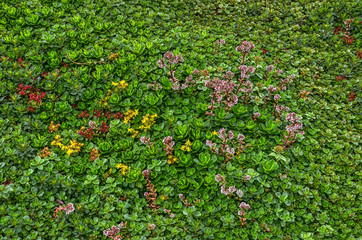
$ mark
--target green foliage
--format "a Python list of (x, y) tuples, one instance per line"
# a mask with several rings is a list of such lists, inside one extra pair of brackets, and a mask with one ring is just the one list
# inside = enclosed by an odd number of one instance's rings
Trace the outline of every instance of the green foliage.
[[(72, 0), (52, 1), (4, 1), (0, 3), (0, 200), (0, 239), (107, 239), (103, 231), (122, 222), (128, 224), (119, 230), (123, 239), (359, 239), (361, 230), (360, 221), (361, 192), (360, 175), (361, 152), (360, 121), (361, 70), (361, 20), (358, 1), (249, 1), (231, 0), (209, 1), (156, 1), (140, 0), (118, 1), (76, 1)], [(223, 79), (228, 70), (236, 74), (231, 79), (237, 84), (244, 55), (234, 49), (244, 41), (253, 42), (256, 46), (245, 57), (245, 65), (255, 67), (255, 73), (249, 75), (253, 93), (250, 101), (243, 102), (240, 91), (238, 102), (228, 109), (225, 102), (218, 103), (211, 116), (205, 116), (210, 109), (213, 91), (206, 83), (215, 78)], [(282, 147), (287, 124), (284, 113), (278, 114), (275, 109), (276, 104), (288, 107), (300, 117), (305, 135), (298, 134), (290, 147)], [(173, 66), (174, 76), (182, 85), (190, 75), (195, 82), (184, 89), (174, 90), (168, 60), (165, 68), (160, 68), (157, 63), (170, 50), (185, 60)], [(236, 134), (227, 144), (236, 151), (229, 160), (205, 144), (207, 140), (216, 143), (218, 151), (223, 141), (217, 132), (223, 128)], [(142, 172), (150, 168), (150, 180), (156, 190), (158, 210), (150, 209), (146, 196), (148, 182)], [(218, 173), (226, 177), (227, 185), (243, 191), (243, 197), (222, 194), (215, 177)], [(75, 204), (73, 213), (58, 212), (57, 219), (53, 215), (60, 202)], [(162, 139), (171, 135), (174, 142), (171, 153), (175, 162), (170, 162)], [(240, 202), (251, 204), (243, 227), (238, 214)], [(275, 87), (280, 98), (277, 103), (273, 97), (267, 98), (270, 85)], [(282, 88), (282, 80), (293, 74), (297, 76)], [(237, 134), (245, 135), (244, 142), (238, 150)], [(345, 20), (354, 18), (347, 32)], [(274, 70), (267, 74), (265, 68), (273, 64)], [(141, 137), (149, 138), (150, 142), (140, 142)], [(154, 121), (144, 118), (156, 114)], [(190, 140), (190, 149), (183, 147)], [(222, 38), (226, 43), (216, 45)], [(171, 210), (173, 217), (163, 209)], [(152, 231), (149, 224), (157, 225)], [(225, 97), (219, 101), (231, 101)]]

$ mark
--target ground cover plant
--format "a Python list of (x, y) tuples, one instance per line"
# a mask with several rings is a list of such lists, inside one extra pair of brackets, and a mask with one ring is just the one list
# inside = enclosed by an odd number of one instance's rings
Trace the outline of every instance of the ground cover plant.
[(249, 1), (239, 0), (155, 1), (139, 0), (85, 1), (69, 0), (53, 1), (47, 0), (13, 1), (5, 0), (0, 3), (0, 233), (2, 239), (290, 239), (359, 239), (361, 230), (361, 141), (360, 106), (361, 82), (361, 8), (357, 1)]

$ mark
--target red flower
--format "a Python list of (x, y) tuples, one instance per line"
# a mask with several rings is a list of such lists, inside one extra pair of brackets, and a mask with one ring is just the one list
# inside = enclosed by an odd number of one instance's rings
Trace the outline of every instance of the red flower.
[(263, 49), (261, 49), (263, 54), (265, 54), (269, 51)]
[(107, 119), (110, 119), (111, 117), (111, 111), (107, 111), (104, 115)]
[(333, 33), (334, 35), (338, 35), (340, 30), (341, 30), (341, 27), (336, 27), (338, 28), (335, 28)]
[(98, 118), (100, 118), (102, 113), (102, 110), (96, 111), (98, 110), (94, 110), (94, 116)]
[(357, 50), (357, 52), (358, 58), (362, 58), (362, 54), (361, 50)]
[(27, 109), (27, 110), (31, 112), (35, 112), (35, 108), (34, 107), (29, 105)]
[(355, 97), (354, 92), (351, 92), (349, 99), (349, 101), (354, 101), (355, 99)]
[(343, 38), (347, 44), (352, 44), (354, 40), (353, 36), (344, 36)]
[(99, 131), (104, 133), (108, 132), (110, 127), (108, 126), (110, 125), (106, 125), (106, 124), (103, 120), (100, 128)]
[(88, 114), (87, 110), (86, 110), (82, 112), (77, 116), (81, 118), (81, 117), (85, 118), (89, 117), (89, 112)]
[(48, 76), (48, 72), (46, 71), (45, 71), (41, 74), (41, 78), (42, 77)]
[(339, 81), (344, 79), (346, 78), (342, 77), (342, 75), (340, 75), (336, 77), (336, 81)]
[(113, 114), (114, 119), (116, 119), (123, 118), (123, 116), (124, 118), (123, 113), (118, 112)]

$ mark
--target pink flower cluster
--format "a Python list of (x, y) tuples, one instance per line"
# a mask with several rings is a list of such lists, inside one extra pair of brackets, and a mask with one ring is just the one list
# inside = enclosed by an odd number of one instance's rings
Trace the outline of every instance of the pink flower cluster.
[(253, 117), (253, 121), (256, 121), (258, 117), (259, 118), (260, 117), (260, 113), (259, 112), (255, 112), (257, 113), (254, 113)]
[(160, 83), (156, 83), (156, 81), (155, 81), (152, 83), (147, 85), (147, 88), (152, 88), (156, 91), (159, 91), (157, 90), (162, 89), (162, 87)]
[[(234, 186), (230, 186), (228, 189), (226, 186), (227, 181), (226, 181), (225, 177), (220, 174), (217, 174), (215, 177), (215, 181), (222, 184), (221, 187), (221, 193), (228, 196), (229, 195), (233, 195), (234, 192), (236, 192), (236, 195), (240, 198), (242, 198), (244, 194), (242, 190), (234, 188), (236, 187)], [(241, 222), (243, 226), (246, 220), (245, 218), (246, 212), (245, 214), (244, 210), (248, 210), (250, 209), (250, 205), (245, 203), (246, 202), (240, 202), (242, 203), (238, 206), (242, 209), (238, 211), (238, 215), (242, 217)], [(250, 180), (251, 176), (250, 175), (246, 175), (244, 178), (244, 180)]]
[(175, 53), (175, 55), (170, 51), (169, 51), (164, 54), (163, 58), (159, 59), (157, 62), (160, 68), (165, 68), (166, 66), (166, 58), (170, 64), (177, 64), (184, 61), (184, 60), (181, 55), (182, 54), (176, 55)]
[[(207, 80), (205, 83), (205, 87), (207, 87), (211, 89), (213, 93), (209, 96), (212, 98), (211, 105), (208, 105), (208, 110), (209, 108), (210, 112), (206, 112), (206, 115), (214, 115), (213, 112), (214, 109), (218, 107), (215, 106), (216, 103), (221, 105), (224, 104), (225, 106), (226, 111), (230, 111), (231, 107), (238, 103), (238, 98), (236, 94), (234, 93), (233, 92), (236, 86), (234, 82), (229, 80), (222, 80), (218, 78), (214, 78), (213, 80)], [(234, 73), (228, 72), (230, 73), (227, 73), (226, 77), (230, 78), (230, 76)]]
[(159, 67), (162, 68), (166, 68), (167, 66), (166, 60), (168, 60), (169, 64), (168, 69), (168, 75), (172, 76), (169, 79), (172, 84), (172, 89), (175, 90), (175, 91), (180, 89), (179, 83), (179, 79), (176, 78), (174, 74), (175, 74), (175, 72), (173, 68), (173, 65), (175, 65), (184, 61), (180, 53), (179, 55), (174, 54), (170, 51), (169, 51), (165, 53), (163, 58), (159, 59), (157, 62)]
[(222, 184), (221, 189), (221, 193), (225, 195), (230, 195), (234, 193), (235, 192), (238, 197), (242, 198), (243, 194), (242, 190), (239, 189), (238, 191), (235, 187), (236, 186), (230, 186), (228, 189), (226, 186), (227, 181), (226, 181), (225, 177), (220, 174), (217, 174), (215, 177), (215, 181), (220, 183)]
[(65, 208), (64, 210), (65, 210), (67, 215), (75, 210), (73, 203), (69, 203)]
[(243, 41), (241, 45), (236, 47), (236, 51), (240, 52), (244, 54), (248, 54), (251, 50), (252, 49), (256, 48), (255, 47), (255, 45), (251, 42)]
[[(63, 207), (61, 206), (57, 207), (54, 213), (54, 217), (56, 218), (58, 217), (57, 213), (60, 211), (64, 210), (65, 211), (67, 215), (74, 211), (75, 209), (73, 203), (69, 203), (67, 206)], [(60, 201), (61, 203), (60, 199), (58, 202)]]
[(181, 199), (185, 206), (191, 206), (192, 204), (188, 202), (188, 201), (184, 195), (182, 194), (180, 194), (178, 195), (180, 199)]
[(248, 79), (250, 78), (250, 74), (253, 74), (255, 71), (256, 70), (255, 67), (243, 65), (242, 65), (238, 68), (241, 72), (240, 78), (243, 79)]
[[(228, 131), (227, 136), (226, 135), (226, 130), (223, 128), (218, 131), (218, 135), (221, 140), (222, 138), (222, 142), (220, 145), (220, 149), (216, 148), (216, 144), (209, 140), (206, 140), (206, 145), (209, 146), (211, 151), (219, 155), (224, 155), (225, 157), (225, 162), (230, 161), (235, 153), (235, 149), (230, 146), (229, 147), (228, 141), (230, 141), (234, 138), (234, 134), (232, 131)], [(245, 142), (244, 144), (243, 140), (245, 139), (245, 135), (239, 134), (237, 138), (237, 142), (238, 146), (236, 149), (241, 153), (243, 151)]]
[(145, 138), (147, 137), (143, 136), (140, 138), (140, 141), (144, 144), (148, 144), (148, 148), (152, 150), (153, 142), (150, 142), (150, 138)]
[(215, 44), (221, 44), (221, 45), (225, 44), (225, 40), (223, 39), (219, 39), (221, 40), (217, 40), (216, 39)]
[(266, 67), (267, 73), (269, 73), (274, 70), (274, 66), (272, 65), (270, 65)]
[(172, 136), (168, 136), (164, 138), (163, 141), (164, 146), (165, 144), (165, 149), (164, 149), (167, 153), (167, 155), (172, 155), (172, 151), (174, 150), (173, 147), (175, 143), (173, 140)]
[(191, 75), (188, 76), (190, 77), (186, 77), (185, 81), (186, 82), (181, 85), (181, 89), (184, 89), (190, 86), (191, 86), (195, 85), (195, 81), (193, 80), (193, 76)]
[(295, 78), (295, 74), (291, 74), (293, 75), (287, 76), (287, 78), (281, 80), (279, 84), (279, 88), (282, 90), (286, 90), (286, 87), (290, 84), (291, 80)]
[(219, 39), (221, 40), (216, 40), (214, 43), (215, 48), (215, 52), (217, 55), (220, 51), (220, 46), (224, 44), (225, 44), (225, 40), (223, 39)]
[(253, 91), (253, 84), (250, 82), (249, 77), (250, 79), (250, 74), (252, 74), (255, 72), (255, 68), (251, 66), (241, 65), (238, 69), (241, 71), (240, 76), (238, 80), (239, 82), (237, 85), (237, 89), (236, 93), (237, 95), (241, 92), (245, 93), (244, 94), (244, 95), (240, 97), (244, 102), (245, 104), (251, 98), (251, 94)]
[(150, 169), (145, 169), (147, 170), (142, 171), (142, 174), (146, 177), (147, 183), (147, 185), (146, 186), (149, 191), (150, 192), (145, 192), (144, 195), (146, 197), (148, 204), (149, 202), (149, 207), (152, 209), (157, 209), (160, 207), (156, 205), (157, 197), (157, 191), (154, 187), (154, 186), (151, 182), (149, 178), (150, 177), (149, 175), (151, 171)]
[(245, 209), (248, 210), (250, 209), (250, 205), (245, 203), (246, 202), (241, 202), (241, 205), (240, 203), (239, 208)]
[(164, 208), (164, 212), (169, 214), (169, 215), (172, 220), (175, 216), (175, 214), (171, 213), (171, 210), (165, 209)]
[(103, 234), (108, 237), (114, 240), (120, 240), (122, 239), (120, 235), (117, 235), (123, 227), (125, 227), (126, 224), (122, 222), (117, 226), (119, 227), (117, 227), (113, 225), (110, 230), (108, 227), (108, 229), (103, 231)]
[(346, 26), (346, 27), (343, 32), (343, 38), (347, 44), (352, 44), (354, 40), (353, 36), (348, 34), (350, 34), (350, 31), (349, 33), (351, 22), (352, 24), (354, 20), (352, 17), (351, 19), (347, 19), (344, 23)]
[(155, 229), (156, 225), (155, 224), (150, 224), (148, 227), (150, 231), (151, 229), (151, 231)]
[(276, 104), (275, 105), (275, 114), (278, 118), (279, 117), (281, 116), (283, 112), (289, 112), (290, 110), (290, 108), (282, 105)]
[(286, 148), (296, 141), (296, 137), (298, 133), (302, 134), (303, 136), (304, 132), (305, 131), (301, 131), (303, 127), (303, 125), (300, 121), (300, 120), (294, 112), (290, 113), (289, 112), (286, 116), (286, 122), (288, 122), (290, 124), (286, 126), (287, 135), (284, 135), (284, 139), (282, 140), (283, 144), (283, 147)]

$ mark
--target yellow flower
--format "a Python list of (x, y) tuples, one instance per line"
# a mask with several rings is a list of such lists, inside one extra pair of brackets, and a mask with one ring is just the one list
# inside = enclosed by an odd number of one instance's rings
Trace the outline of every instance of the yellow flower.
[(186, 143), (181, 148), (181, 150), (189, 152), (191, 151), (191, 148), (192, 144), (189, 139), (188, 139)]
[(129, 128), (128, 131), (129, 132), (133, 135), (131, 135), (132, 138), (136, 138), (139, 132), (139, 131), (134, 130), (133, 128)]
[(61, 140), (60, 135), (56, 135), (55, 138), (57, 140), (61, 141), (62, 139)]
[(119, 86), (120, 84), (119, 88), (121, 89), (125, 89), (128, 85), (125, 81), (126, 80), (123, 80), (119, 82)]
[(122, 174), (122, 175), (126, 175), (126, 174), (129, 169), (129, 167), (124, 164), (120, 163), (118, 164), (117, 164), (116, 168), (119, 169), (120, 169), (120, 170)]
[(167, 163), (170, 164), (177, 163), (178, 162), (178, 158), (174, 156), (170, 155), (168, 157)]
[(123, 121), (125, 124), (129, 122), (128, 121), (135, 117), (137, 114), (138, 116), (138, 111), (137, 109), (133, 111), (130, 109), (125, 113), (124, 121)]
[(162, 194), (161, 196), (160, 194), (160, 198), (164, 201), (170, 198)]
[(215, 131), (212, 132), (213, 135), (217, 135), (217, 132)]
[(112, 86), (118, 86), (120, 84), (116, 82), (112, 82)]
[(141, 122), (144, 124), (140, 126), (139, 125), (139, 129), (144, 130), (145, 133), (148, 129), (150, 129), (153, 124), (155, 123), (155, 119), (157, 116), (157, 114), (155, 114), (151, 116), (148, 114), (146, 114), (143, 118)]

